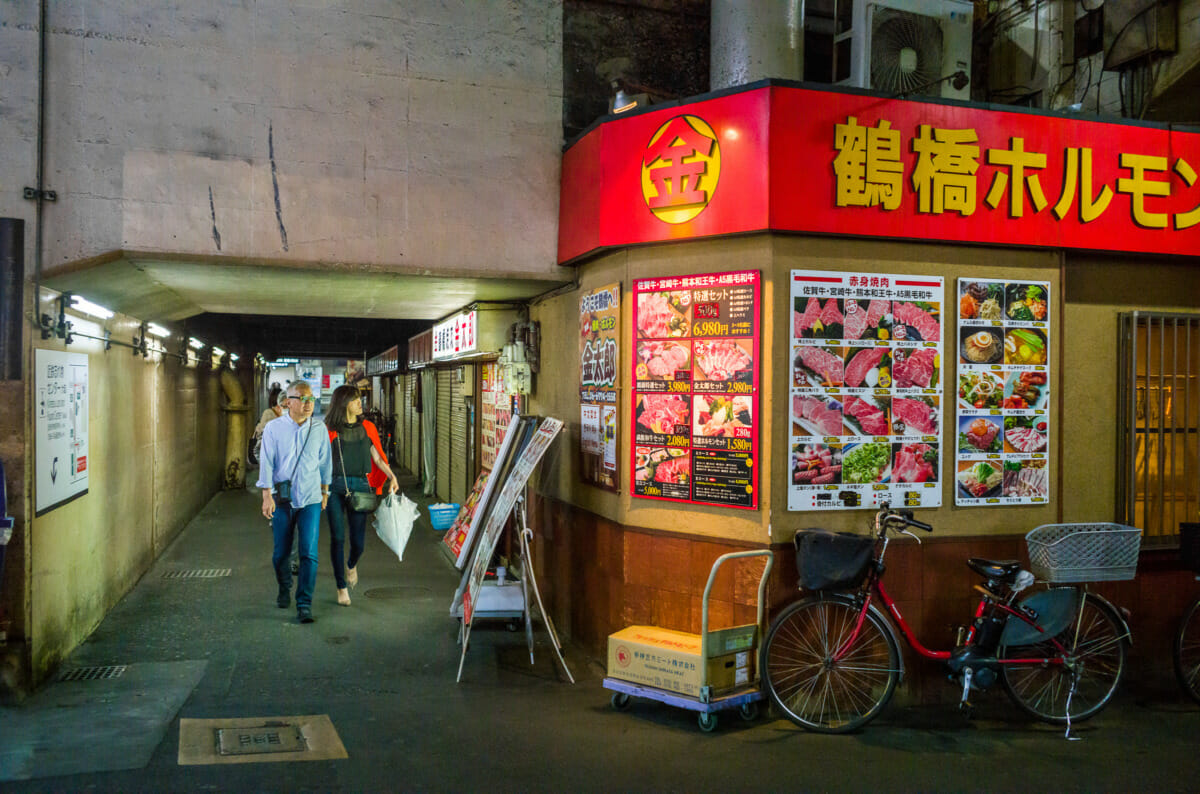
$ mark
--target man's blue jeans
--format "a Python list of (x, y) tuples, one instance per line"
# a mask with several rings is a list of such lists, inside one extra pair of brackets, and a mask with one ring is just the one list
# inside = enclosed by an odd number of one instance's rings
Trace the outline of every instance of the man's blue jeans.
[(295, 602), (298, 609), (311, 609), (312, 597), (316, 579), (319, 529), (321, 502), (294, 509), (289, 501), (277, 501), (272, 521), (274, 540), (273, 563), (280, 589), (290, 593), (292, 582), (290, 555), (294, 537), (298, 535), (299, 571)]

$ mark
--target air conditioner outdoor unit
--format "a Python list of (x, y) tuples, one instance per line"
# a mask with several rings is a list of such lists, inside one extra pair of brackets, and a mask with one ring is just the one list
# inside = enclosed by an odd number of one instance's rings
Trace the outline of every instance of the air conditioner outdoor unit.
[[(853, 0), (850, 30), (840, 30), (835, 39), (835, 57), (845, 55), (849, 40), (850, 77), (838, 83), (893, 94), (912, 94), (965, 100), (970, 98), (969, 84), (949, 79), (959, 71), (970, 77), (974, 10), (972, 0)], [(844, 67), (835, 66), (835, 74), (845, 74)]]

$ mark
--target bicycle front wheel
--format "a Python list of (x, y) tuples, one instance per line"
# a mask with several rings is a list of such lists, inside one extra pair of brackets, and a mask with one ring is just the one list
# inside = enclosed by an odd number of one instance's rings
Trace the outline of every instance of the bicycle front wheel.
[(856, 637), (854, 632), (863, 608), (852, 599), (837, 595), (820, 595), (791, 604), (773, 620), (763, 647), (761, 667), (766, 689), (772, 702), (794, 723), (806, 729), (823, 733), (845, 733), (859, 728), (878, 715), (892, 695), (900, 674), (899, 649), (883, 618), (874, 610), (868, 610)]
[(1057, 636), (1057, 640), (1066, 649), (1062, 665), (1040, 660), (1055, 658), (1061, 653), (1052, 642), (1014, 647), (1000, 646), (998, 653), (1000, 659), (1031, 659), (1029, 663), (1001, 663), (1000, 668), (1003, 685), (1012, 700), (1028, 714), (1046, 722), (1058, 724), (1085, 720), (1100, 712), (1112, 698), (1124, 673), (1129, 638), (1124, 622), (1109, 603), (1091, 594), (1085, 594), (1075, 621)]
[(1200, 703), (1200, 599), (1197, 599), (1189, 606), (1180, 622), (1174, 646), (1174, 664), (1177, 677), (1185, 692), (1193, 699)]

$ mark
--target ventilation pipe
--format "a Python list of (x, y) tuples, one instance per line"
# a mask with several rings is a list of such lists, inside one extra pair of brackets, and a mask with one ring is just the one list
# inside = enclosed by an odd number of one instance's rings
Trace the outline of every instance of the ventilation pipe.
[(714, 91), (769, 78), (803, 80), (804, 0), (712, 0), (710, 34), (710, 90)]
[(24, 221), (16, 218), (0, 218), (0, 380), (22, 380), (22, 303), (24, 296), (22, 287), (24, 276)]
[(248, 438), (246, 417), (249, 407), (245, 401), (245, 393), (241, 383), (233, 371), (223, 368), (220, 373), (220, 382), (227, 403), (223, 408), (226, 414), (227, 437), (223, 489), (228, 490), (244, 489), (245, 485), (246, 464), (245, 459)]

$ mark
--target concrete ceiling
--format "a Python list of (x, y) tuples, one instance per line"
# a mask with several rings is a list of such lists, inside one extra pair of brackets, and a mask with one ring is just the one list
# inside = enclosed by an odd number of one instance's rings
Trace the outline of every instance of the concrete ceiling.
[(204, 313), (435, 321), (475, 301), (520, 301), (542, 294), (569, 280), (573, 273), (564, 268), (562, 281), (415, 274), (340, 265), (311, 265), (251, 264), (221, 261), (179, 261), (126, 254), (104, 261), (85, 263), (43, 277), (43, 285), (55, 290), (78, 293), (113, 310), (143, 320), (159, 322), (178, 321)]

